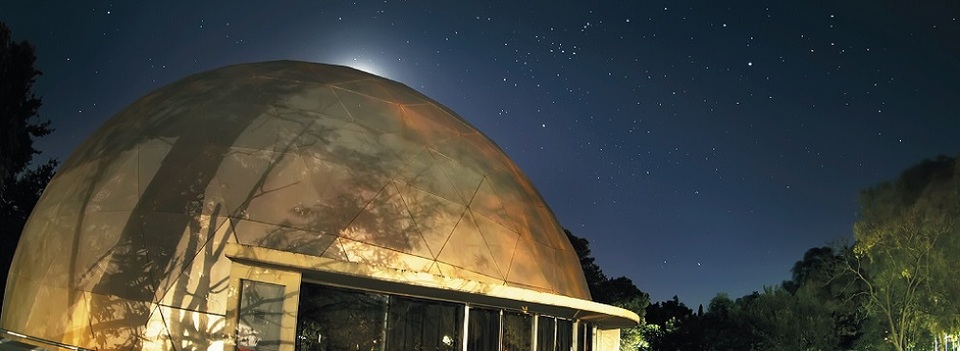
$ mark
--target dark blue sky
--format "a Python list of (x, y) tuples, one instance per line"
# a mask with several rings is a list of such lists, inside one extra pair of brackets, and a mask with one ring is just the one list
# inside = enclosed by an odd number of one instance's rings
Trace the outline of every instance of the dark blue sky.
[(733, 1), (700, 1), (506, 2), (502, 3), (286, 1), (277, 6), (265, 1), (172, 2), (158, 5), (80, 1), (0, 2), (0, 20), (11, 26), (15, 39), (31, 41), (37, 47), (38, 66), (44, 73), (34, 89), (45, 100), (41, 113), (58, 130), (39, 144), (45, 155), (64, 159), (81, 140), (123, 107), (148, 92), (187, 75), (234, 63), (289, 59), (349, 65), (400, 81), (452, 108), (499, 144), (533, 180), (565, 228), (590, 240), (597, 260), (608, 276), (627, 276), (656, 301), (676, 296), (694, 307), (722, 291), (736, 297), (788, 279), (790, 266), (809, 248), (851, 239), (858, 192), (926, 158), (960, 151), (960, 2), (939, 0), (920, 3), (901, 1), (775, 2)]

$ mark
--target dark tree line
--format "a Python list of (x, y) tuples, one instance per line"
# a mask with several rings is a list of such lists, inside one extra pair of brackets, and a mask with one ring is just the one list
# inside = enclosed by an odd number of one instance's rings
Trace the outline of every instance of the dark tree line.
[(46, 135), (52, 132), (49, 121), (40, 121), (36, 119), (42, 100), (33, 94), (33, 84), (41, 72), (34, 67), (35, 60), (34, 47), (27, 41), (15, 41), (8, 26), (0, 21), (0, 241), (0, 299), (5, 289), (8, 272), (23, 226), (46, 185), (53, 176), (57, 164), (57, 160), (49, 160), (40, 164), (33, 164), (35, 156), (41, 154), (34, 146), (35, 139)]
[(649, 295), (638, 288), (630, 279), (623, 276), (614, 278), (607, 277), (596, 263), (590, 249), (588, 240), (577, 236), (565, 229), (566, 234), (577, 254), (584, 272), (585, 278), (593, 300), (602, 303), (617, 306), (631, 311), (639, 315), (642, 323), (636, 327), (621, 330), (621, 350), (636, 350), (644, 343), (642, 334), (645, 309), (649, 304)]
[(960, 216), (960, 159), (941, 156), (932, 160), (926, 160), (902, 173), (899, 177), (861, 192), (859, 217), (853, 227), (854, 243), (848, 246), (810, 248), (791, 270), (791, 280), (735, 299), (719, 293), (704, 311), (701, 305), (696, 313), (677, 299), (652, 304), (647, 307), (643, 350), (897, 350), (945, 350), (947, 335), (957, 336), (960, 331), (960, 280), (955, 277), (960, 268), (960, 229), (954, 223)]
[(647, 342), (645, 350), (837, 350), (870, 349), (873, 345), (864, 345), (869, 323), (858, 306), (857, 283), (853, 276), (841, 274), (846, 256), (828, 247), (808, 249), (803, 259), (794, 265), (792, 279), (771, 287), (734, 299), (725, 294), (719, 294), (711, 300), (706, 310), (700, 305), (696, 313), (677, 299), (652, 304), (647, 307), (647, 328), (643, 331)]
[[(954, 223), (960, 216), (960, 159), (942, 156), (914, 166), (895, 179), (861, 192), (859, 217), (853, 227), (855, 242), (850, 246), (812, 248), (792, 267), (790, 280), (735, 299), (720, 293), (705, 307), (699, 305), (696, 312), (676, 298), (651, 304), (648, 296), (626, 277), (608, 278), (592, 257), (588, 241), (566, 232), (580, 260), (593, 300), (637, 312), (643, 322), (638, 327), (622, 330), (621, 350), (919, 350), (943, 349), (944, 336), (960, 334), (960, 280), (955, 277), (960, 268), (960, 228)], [(13, 40), (10, 29), (0, 21), (0, 239), (0, 294), (4, 291), (8, 272), (23, 226), (58, 164), (56, 160), (34, 163), (38, 152), (33, 141), (52, 132), (49, 121), (37, 120), (41, 99), (33, 94), (33, 84), (41, 72), (34, 67), (36, 58), (31, 43)]]

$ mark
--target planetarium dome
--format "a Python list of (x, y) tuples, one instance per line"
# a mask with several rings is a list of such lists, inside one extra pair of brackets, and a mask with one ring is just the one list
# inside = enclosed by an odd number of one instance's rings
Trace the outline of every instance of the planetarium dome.
[[(27, 223), (9, 275), (0, 326), (7, 337), (29, 345), (106, 350), (156, 349), (327, 350), (356, 349), (505, 349), (510, 343), (560, 347), (595, 350), (619, 328), (637, 322), (635, 313), (592, 302), (577, 257), (554, 216), (525, 175), (494, 143), (449, 109), (401, 84), (346, 67), (286, 61), (231, 66), (191, 76), (146, 95), (112, 118), (74, 152), (51, 181)], [(553, 336), (541, 335), (544, 325), (552, 326)], [(481, 340), (487, 335), (499, 334), (497, 341)]]

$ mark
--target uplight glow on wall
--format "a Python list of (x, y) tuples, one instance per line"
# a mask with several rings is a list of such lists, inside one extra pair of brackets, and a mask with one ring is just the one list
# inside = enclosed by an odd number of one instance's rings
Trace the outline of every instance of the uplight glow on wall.
[(104, 124), (75, 151), (48, 186), (24, 230), (10, 274), (0, 322), (4, 337), (28, 345), (104, 350), (375, 350), (616, 349), (620, 327), (635, 325), (639, 317), (629, 311), (592, 302), (577, 257), (549, 208), (520, 169), (490, 140), (449, 109), (401, 84), (347, 67), (285, 61), (231, 66), (190, 76), (139, 99)]

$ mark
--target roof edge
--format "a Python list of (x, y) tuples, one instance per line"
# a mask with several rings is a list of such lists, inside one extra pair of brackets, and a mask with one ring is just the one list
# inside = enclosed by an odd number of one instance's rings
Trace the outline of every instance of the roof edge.
[(422, 272), (403, 270), (352, 262), (346, 262), (327, 258), (234, 243), (228, 243), (224, 253), (229, 259), (300, 271), (306, 280), (315, 280), (335, 285), (403, 294), (482, 305), (510, 308), (523, 311), (532, 311), (560, 317), (582, 320), (597, 324), (600, 328), (613, 328), (632, 327), (639, 323), (640, 317), (634, 312), (621, 308), (592, 301), (511, 286), (443, 276)]

